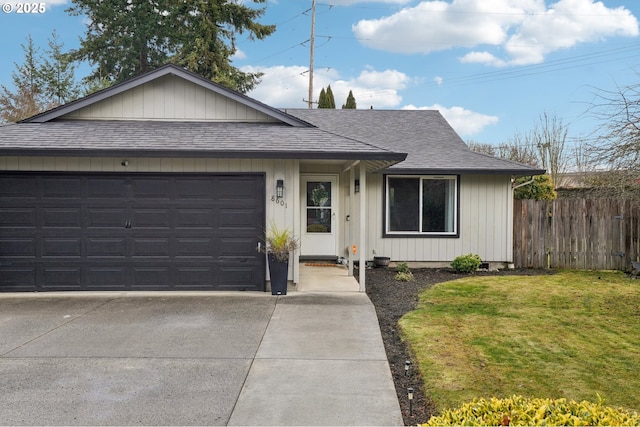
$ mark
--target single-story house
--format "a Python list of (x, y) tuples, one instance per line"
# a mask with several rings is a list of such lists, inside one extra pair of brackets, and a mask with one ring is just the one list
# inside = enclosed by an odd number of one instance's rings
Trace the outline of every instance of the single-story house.
[[(377, 255), (396, 261), (447, 264), (458, 255), (476, 253), (486, 262), (499, 265), (512, 262), (512, 178), (545, 171), (470, 151), (438, 111), (276, 109), (170, 64), (146, 74), (16, 123), (0, 127), (0, 291), (95, 290), (265, 290), (268, 279), (265, 255), (258, 250), (268, 224), (290, 228), (300, 240), (300, 249), (290, 264), (289, 279), (297, 284), (300, 259), (335, 259), (340, 256), (363, 265)], [(364, 269), (360, 269), (361, 291), (364, 287)]]

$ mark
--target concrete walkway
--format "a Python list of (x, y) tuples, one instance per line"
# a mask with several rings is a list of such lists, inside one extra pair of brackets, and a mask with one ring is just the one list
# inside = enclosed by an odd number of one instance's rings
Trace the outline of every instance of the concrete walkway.
[(279, 298), (263, 293), (160, 293), (0, 294), (0, 425), (402, 425), (402, 419), (373, 306), (365, 294), (353, 292), (296, 292)]

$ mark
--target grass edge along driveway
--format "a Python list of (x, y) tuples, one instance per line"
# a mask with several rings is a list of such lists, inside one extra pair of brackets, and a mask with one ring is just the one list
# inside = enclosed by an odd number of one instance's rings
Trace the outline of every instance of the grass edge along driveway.
[(400, 326), (423, 375), (426, 394), (432, 397), (439, 411), (457, 406), (476, 397), (508, 397), (515, 394), (527, 397), (556, 398), (596, 401), (600, 395), (607, 405), (640, 411), (640, 294), (640, 282), (618, 272), (561, 271), (553, 275), (469, 277), (436, 285), (422, 292), (416, 309), (401, 318)]

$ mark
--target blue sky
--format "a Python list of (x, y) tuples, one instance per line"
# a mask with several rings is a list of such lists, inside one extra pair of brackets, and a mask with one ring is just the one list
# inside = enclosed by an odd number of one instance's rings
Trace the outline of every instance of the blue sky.
[[(348, 91), (352, 89), (359, 108), (391, 109), (414, 108), (439, 109), (464, 139), (493, 144), (503, 143), (516, 134), (530, 131), (542, 113), (558, 117), (569, 126), (569, 137), (580, 138), (594, 129), (597, 123), (585, 112), (597, 89), (611, 90), (637, 81), (640, 70), (640, 1), (636, 0), (449, 0), (445, 1), (427, 0), (317, 0), (314, 81), (314, 97), (318, 96), (320, 89), (331, 84), (338, 106), (345, 102)], [(240, 34), (234, 65), (248, 71), (264, 72), (263, 82), (249, 95), (272, 106), (305, 108), (308, 94), (309, 46), (311, 19), (311, 0), (268, 0), (262, 22), (276, 24), (278, 30), (263, 41), (251, 41)], [(0, 83), (10, 87), (14, 62), (21, 63), (24, 57), (20, 46), (30, 33), (37, 46), (46, 47), (46, 40), (55, 28), (66, 48), (76, 48), (85, 29), (83, 17), (70, 16), (64, 11), (70, 4), (62, 0), (45, 0), (45, 12), (37, 14), (18, 14), (15, 0), (0, 0), (9, 13), (0, 13)], [(86, 74), (86, 66), (78, 70), (79, 77)]]

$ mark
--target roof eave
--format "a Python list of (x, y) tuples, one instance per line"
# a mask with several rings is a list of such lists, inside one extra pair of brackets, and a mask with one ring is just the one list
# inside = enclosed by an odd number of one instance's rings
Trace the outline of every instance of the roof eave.
[(392, 174), (402, 174), (417, 175), (421, 174), (428, 175), (506, 175), (518, 177), (521, 176), (528, 176), (541, 175), (546, 173), (546, 170), (542, 169), (473, 169), (453, 168), (449, 169), (437, 168), (404, 168), (400, 167), (392, 168), (389, 167), (378, 171), (381, 173)]
[(10, 148), (0, 149), (0, 156), (27, 156), (50, 157), (112, 157), (175, 158), (246, 158), (328, 160), (360, 160), (379, 161), (384, 163), (384, 167), (389, 167), (402, 161), (406, 158), (406, 153), (373, 152), (367, 153), (357, 152), (285, 151), (246, 150), (236, 151), (223, 151), (195, 149), (191, 150), (139, 149), (112, 149), (106, 150), (74, 148)]

